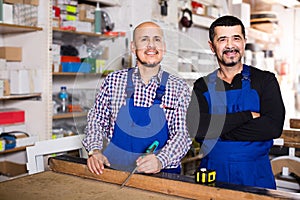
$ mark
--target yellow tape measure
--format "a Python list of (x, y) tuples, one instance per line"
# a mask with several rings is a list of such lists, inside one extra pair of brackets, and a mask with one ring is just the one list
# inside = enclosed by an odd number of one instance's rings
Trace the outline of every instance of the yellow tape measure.
[(215, 182), (216, 178), (216, 171), (214, 170), (208, 170), (205, 168), (201, 168), (200, 170), (195, 173), (195, 180), (197, 183), (201, 183), (206, 184)]

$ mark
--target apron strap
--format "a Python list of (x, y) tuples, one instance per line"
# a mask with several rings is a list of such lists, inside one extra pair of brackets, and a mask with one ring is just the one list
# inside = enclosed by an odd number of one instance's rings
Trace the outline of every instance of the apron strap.
[(132, 79), (132, 75), (134, 70), (135, 69), (131, 68), (129, 69), (128, 70), (127, 79), (127, 83), (126, 90), (127, 98), (131, 98), (134, 92), (134, 87)]
[[(210, 99), (209, 112), (212, 114), (226, 114), (227, 107), (226, 102), (227, 102), (226, 95), (226, 91), (218, 91), (217, 93), (216, 89), (216, 85), (217, 75), (218, 70), (215, 70), (214, 72), (209, 75), (208, 80), (208, 85), (207, 83), (208, 91), (207, 98)], [(225, 90), (225, 88), (223, 89)]]
[(238, 101), (240, 102), (237, 104), (241, 105), (241, 109), (244, 110), (244, 101), (249, 97), (247, 97), (251, 92), (251, 80), (250, 75), (251, 75), (250, 71), (250, 67), (249, 66), (244, 64), (243, 67), (242, 74), (243, 78), (241, 79), (242, 81), (242, 88), (240, 97)]
[(155, 104), (160, 104), (165, 93), (165, 90), (169, 75), (168, 73), (164, 71), (162, 75), (162, 77), (160, 85), (157, 89), (156, 91), (156, 95), (154, 101)]
[(242, 80), (250, 80), (248, 81), (252, 80), (250, 78), (250, 67), (249, 66), (244, 64), (243, 66), (242, 75), (243, 76)]

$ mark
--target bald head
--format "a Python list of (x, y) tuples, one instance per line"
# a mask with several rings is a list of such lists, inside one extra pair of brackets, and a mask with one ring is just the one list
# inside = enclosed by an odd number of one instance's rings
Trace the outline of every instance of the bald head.
[(137, 39), (136, 38), (137, 33), (141, 31), (149, 30), (153, 29), (151, 30), (158, 30), (163, 38), (163, 32), (160, 26), (157, 24), (153, 22), (149, 21), (145, 22), (144, 22), (140, 24), (134, 29), (133, 36), (133, 40)]

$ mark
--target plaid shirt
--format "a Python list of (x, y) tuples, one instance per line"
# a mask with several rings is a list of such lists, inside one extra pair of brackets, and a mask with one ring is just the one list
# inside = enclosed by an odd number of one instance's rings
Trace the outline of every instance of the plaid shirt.
[[(166, 87), (165, 94), (162, 99), (162, 105), (165, 113), (169, 131), (169, 138), (166, 144), (157, 155), (157, 157), (162, 164), (162, 168), (173, 168), (179, 166), (181, 160), (189, 150), (191, 144), (191, 140), (188, 133), (186, 125), (186, 113), (188, 105), (190, 101), (190, 89), (186, 82), (170, 74)], [(114, 127), (118, 112), (121, 106), (126, 104), (126, 95), (127, 75), (128, 69), (120, 70), (108, 75), (102, 84), (99, 92), (96, 97), (94, 105), (88, 113), (87, 126), (85, 130), (86, 136), (83, 141), (83, 144), (88, 151), (95, 149), (103, 149), (103, 137), (107, 138), (109, 142), (113, 135)], [(134, 98), (134, 106), (150, 107), (153, 103), (156, 94), (156, 90), (160, 83), (160, 79), (163, 71), (161, 69), (157, 76), (152, 77), (149, 84), (145, 85), (140, 77), (138, 68), (135, 68), (133, 75), (133, 84), (135, 85)]]

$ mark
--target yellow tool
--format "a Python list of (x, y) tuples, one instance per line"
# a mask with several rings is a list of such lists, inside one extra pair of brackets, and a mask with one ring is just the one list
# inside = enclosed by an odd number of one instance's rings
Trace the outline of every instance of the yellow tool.
[(198, 170), (195, 175), (195, 182), (200, 183), (206, 184), (213, 183), (214, 183), (216, 179), (216, 171), (214, 170), (208, 170), (205, 168), (201, 168), (199, 172)]
[[(147, 149), (143, 156), (153, 153), (156, 149), (158, 147), (159, 143), (158, 141), (154, 141)], [(121, 189), (124, 185), (125, 187), (125, 185), (133, 174), (134, 174), (138, 167), (137, 165), (134, 169), (122, 184), (121, 187)]]

